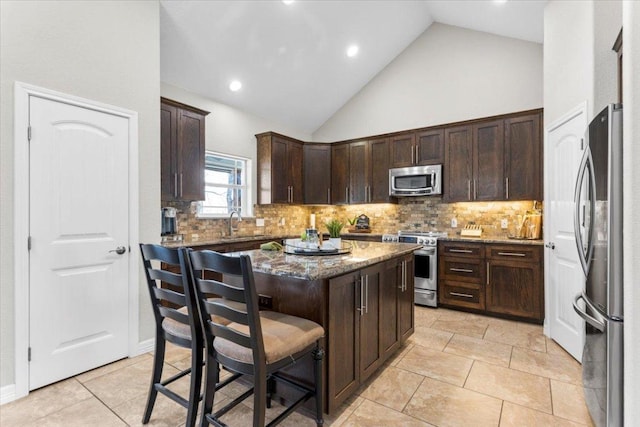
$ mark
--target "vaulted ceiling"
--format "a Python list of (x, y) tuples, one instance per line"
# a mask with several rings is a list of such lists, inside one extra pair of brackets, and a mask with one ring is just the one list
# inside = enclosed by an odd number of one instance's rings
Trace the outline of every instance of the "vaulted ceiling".
[[(477, 0), (465, 1), (278, 1), (165, 1), (161, 2), (161, 81), (310, 134), (318, 128), (434, 22), (442, 23), (540, 43), (543, 38), (543, 11), (546, 1), (511, 0), (506, 2)], [(359, 49), (355, 56), (349, 57), (346, 52), (350, 45), (357, 45)], [(243, 85), (239, 91), (231, 91), (229, 85), (236, 79)]]

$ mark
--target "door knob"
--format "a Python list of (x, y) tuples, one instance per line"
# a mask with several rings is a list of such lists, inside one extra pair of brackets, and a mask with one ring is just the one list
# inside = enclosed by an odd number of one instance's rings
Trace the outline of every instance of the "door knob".
[(124, 246), (120, 246), (113, 250), (109, 250), (109, 253), (114, 252), (115, 252), (120, 255), (124, 254), (126, 252), (126, 248)]
[(553, 250), (555, 249), (555, 244), (551, 242), (546, 244), (545, 243), (545, 247), (549, 248)]

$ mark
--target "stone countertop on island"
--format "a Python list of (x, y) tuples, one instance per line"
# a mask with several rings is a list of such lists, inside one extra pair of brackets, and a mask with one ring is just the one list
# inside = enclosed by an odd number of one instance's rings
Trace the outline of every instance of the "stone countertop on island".
[(493, 243), (506, 244), (529, 245), (543, 245), (545, 240), (539, 239), (511, 239), (507, 237), (494, 236), (490, 237), (462, 237), (458, 235), (450, 235), (446, 237), (440, 238), (438, 240), (447, 241), (472, 242), (477, 243)]
[(330, 278), (410, 253), (423, 246), (420, 245), (403, 243), (386, 243), (355, 241), (345, 241), (346, 244), (352, 244), (351, 253), (339, 255), (298, 255), (288, 254), (281, 251), (271, 251), (255, 250), (236, 252), (232, 254), (245, 254), (250, 256), (254, 272), (308, 280), (317, 280)]
[(269, 235), (261, 234), (263, 235), (239, 236), (227, 236), (216, 239), (191, 241), (190, 240), (163, 242), (162, 245), (169, 248), (177, 248), (188, 247), (196, 249), (203, 246), (225, 245), (235, 243), (255, 241), (263, 241), (263, 240), (280, 242), (284, 239), (293, 237), (290, 235)]

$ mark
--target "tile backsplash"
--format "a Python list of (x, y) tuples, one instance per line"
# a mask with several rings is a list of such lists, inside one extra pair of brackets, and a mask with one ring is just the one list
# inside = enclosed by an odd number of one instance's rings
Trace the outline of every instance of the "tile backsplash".
[[(515, 234), (516, 225), (528, 210), (532, 209), (534, 201), (443, 203), (440, 197), (419, 197), (415, 198), (400, 198), (398, 204), (328, 205), (254, 205), (254, 217), (243, 219), (238, 225), (237, 236), (264, 235), (298, 235), (309, 226), (310, 214), (316, 214), (316, 227), (321, 231), (326, 231), (324, 223), (335, 217), (345, 223), (344, 234), (349, 226), (346, 220), (364, 214), (370, 218), (372, 232), (377, 234), (395, 233), (399, 230), (432, 230), (445, 231), (452, 235), (458, 233), (465, 225), (473, 223), (483, 228), (483, 237), (504, 237)], [(173, 202), (166, 205), (176, 207), (178, 211), (178, 230), (187, 241), (204, 241), (217, 239), (228, 234), (228, 219), (203, 219), (195, 217), (195, 212), (190, 203)], [(255, 226), (258, 218), (264, 219), (264, 226)], [(457, 228), (450, 227), (453, 218), (457, 221)], [(501, 223), (505, 219), (508, 227), (502, 230)], [(538, 202), (537, 206), (541, 209), (542, 205)]]

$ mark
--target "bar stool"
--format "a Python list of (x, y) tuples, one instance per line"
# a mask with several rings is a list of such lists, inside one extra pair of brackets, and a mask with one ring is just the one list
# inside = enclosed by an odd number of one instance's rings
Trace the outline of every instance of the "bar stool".
[[(179, 250), (151, 244), (139, 244), (156, 324), (154, 362), (150, 389), (142, 423), (147, 425), (151, 416), (158, 392), (187, 408), (186, 427), (195, 426), (198, 404), (201, 399), (200, 390), (202, 378), (204, 342), (199, 317), (189, 310), (187, 302), (188, 295), (184, 291), (184, 287), (191, 281), (187, 278), (188, 270)], [(167, 341), (181, 347), (191, 349), (191, 367), (182, 371), (165, 381), (161, 381)], [(191, 373), (189, 395), (186, 399), (172, 391), (166, 386)], [(161, 265), (153, 266), (151, 262), (165, 264), (171, 271), (161, 269)], [(165, 288), (160, 287), (164, 281)]]
[[(205, 389), (201, 427), (212, 424), (219, 427), (225, 425), (219, 418), (249, 396), (254, 394), (253, 427), (265, 426), (265, 408), (271, 404), (266, 385), (274, 381), (292, 387), (300, 392), (301, 396), (291, 404), (268, 425), (275, 426), (309, 398), (315, 397), (315, 415), (317, 427), (323, 425), (322, 362), (324, 352), (319, 343), (324, 335), (324, 329), (316, 323), (309, 320), (272, 311), (259, 311), (258, 300), (250, 258), (245, 255), (229, 256), (210, 251), (190, 251), (182, 248), (184, 258), (188, 261), (192, 286), (186, 291), (195, 294), (186, 300), (196, 302), (205, 340), (206, 358), (206, 370)], [(231, 372), (252, 376), (253, 387), (214, 413), (212, 412), (220, 365)], [(280, 375), (279, 371), (308, 356), (314, 357), (314, 388)], [(207, 271), (222, 273), (224, 282), (210, 279), (203, 279), (199, 273)], [(208, 300), (205, 295), (209, 293), (220, 295), (225, 299)], [(234, 284), (225, 283), (232, 277)], [(226, 319), (227, 324), (219, 320)]]

